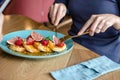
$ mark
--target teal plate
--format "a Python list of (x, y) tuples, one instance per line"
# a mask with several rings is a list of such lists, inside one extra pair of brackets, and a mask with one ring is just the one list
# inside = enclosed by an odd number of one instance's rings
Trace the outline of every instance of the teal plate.
[[(34, 31), (38, 33), (39, 34), (43, 35), (44, 37), (48, 37), (49, 36), (52, 40), (52, 36), (56, 33), (52, 31), (42, 30), (20, 30), (22, 31), (17, 31), (9, 33), (3, 36), (3, 39), (0, 45), (1, 49), (6, 52), (12, 55), (25, 58), (31, 58), (36, 59), (45, 58), (49, 58), (59, 56), (65, 54), (70, 52), (68, 51), (71, 51), (73, 47), (73, 41), (70, 39), (65, 41), (66, 45), (67, 45), (67, 49), (65, 51), (59, 52), (55, 52), (48, 55), (46, 55), (40, 56), (42, 55), (38, 56), (40, 55), (36, 56), (30, 55), (21, 54), (11, 50), (7, 47), (7, 45), (6, 41), (17, 36), (20, 36), (21, 38), (25, 38), (29, 35), (30, 35), (31, 32)], [(60, 33), (58, 33), (57, 36), (59, 38), (63, 37), (64, 35)]]

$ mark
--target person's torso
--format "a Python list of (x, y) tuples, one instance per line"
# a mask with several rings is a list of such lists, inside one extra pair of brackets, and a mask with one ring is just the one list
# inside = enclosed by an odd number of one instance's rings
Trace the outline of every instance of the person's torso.
[[(71, 33), (76, 34), (77, 34), (77, 33), (88, 19), (92, 16), (90, 15), (97, 14), (114, 14), (118, 16), (119, 16), (119, 12), (120, 14), (118, 7), (117, 1), (115, 0), (67, 0), (69, 1), (68, 3), (68, 7), (69, 11), (72, 16), (73, 20), (73, 25), (70, 31)], [(96, 37), (109, 38), (109, 37), (117, 35), (119, 31), (116, 30), (112, 27), (111, 27), (104, 33), (97, 34), (93, 37)]]

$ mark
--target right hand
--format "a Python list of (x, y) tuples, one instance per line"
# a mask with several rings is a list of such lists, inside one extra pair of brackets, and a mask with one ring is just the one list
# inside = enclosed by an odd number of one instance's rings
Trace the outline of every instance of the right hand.
[(53, 25), (57, 26), (62, 18), (66, 15), (67, 10), (66, 6), (62, 3), (57, 3), (53, 5), (50, 7), (50, 15), (51, 21)]
[(4, 18), (4, 16), (1, 12), (0, 15), (0, 42), (2, 39), (2, 30)]

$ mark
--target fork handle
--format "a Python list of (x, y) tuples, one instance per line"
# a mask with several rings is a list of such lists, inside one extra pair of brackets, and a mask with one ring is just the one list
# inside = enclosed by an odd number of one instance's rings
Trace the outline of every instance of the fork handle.
[(79, 35), (75, 35), (70, 37), (71, 38), (73, 38), (81, 36), (89, 33), (88, 31), (84, 32), (83, 34)]
[(83, 34), (79, 35), (70, 36), (70, 35), (65, 36), (62, 38), (60, 38), (60, 41), (64, 41), (68, 39), (80, 36), (90, 33), (88, 32), (84, 32)]

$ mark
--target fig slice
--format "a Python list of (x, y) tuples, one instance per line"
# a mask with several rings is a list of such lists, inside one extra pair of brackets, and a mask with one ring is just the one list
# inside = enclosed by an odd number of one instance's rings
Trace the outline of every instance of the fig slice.
[(45, 38), (41, 35), (33, 31), (31, 34), (31, 37), (36, 41), (40, 41)]

